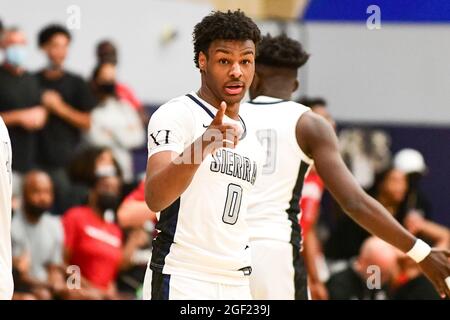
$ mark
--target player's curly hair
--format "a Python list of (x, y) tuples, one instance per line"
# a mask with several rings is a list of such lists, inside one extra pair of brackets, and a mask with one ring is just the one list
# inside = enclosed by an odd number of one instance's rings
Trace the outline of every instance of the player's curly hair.
[(198, 61), (199, 53), (202, 52), (207, 55), (210, 44), (215, 40), (252, 40), (257, 47), (261, 39), (261, 34), (257, 25), (240, 10), (232, 11), (229, 10), (226, 12), (215, 11), (203, 18), (201, 22), (194, 27), (193, 35), (194, 51), (194, 61), (197, 68), (199, 68), (199, 63)]
[(269, 34), (263, 37), (260, 43), (255, 63), (269, 66), (290, 68), (291, 69), (297, 69), (304, 65), (308, 60), (310, 55), (305, 51), (299, 42), (290, 38), (285, 34), (274, 37)]

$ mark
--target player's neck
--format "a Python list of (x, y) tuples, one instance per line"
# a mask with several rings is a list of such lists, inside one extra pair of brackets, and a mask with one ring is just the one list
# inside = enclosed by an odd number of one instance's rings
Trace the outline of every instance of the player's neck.
[[(202, 86), (197, 92), (197, 94), (201, 99), (205, 101), (212, 106), (218, 110), (222, 101), (222, 100), (214, 95), (206, 86)], [(225, 112), (226, 115), (230, 118), (235, 120), (239, 120), (239, 115), (238, 117), (240, 104), (238, 103), (234, 103), (236, 104), (227, 104), (227, 108)]]

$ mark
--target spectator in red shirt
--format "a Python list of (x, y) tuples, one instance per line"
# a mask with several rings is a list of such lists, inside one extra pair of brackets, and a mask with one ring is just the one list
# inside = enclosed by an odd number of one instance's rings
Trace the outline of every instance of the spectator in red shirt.
[(124, 245), (122, 231), (115, 222), (115, 212), (119, 203), (121, 191), (121, 180), (117, 175), (115, 166), (104, 166), (96, 169), (96, 179), (91, 188), (87, 205), (71, 208), (65, 213), (62, 219), (65, 233), (65, 256), (68, 264), (79, 266), (81, 274), (81, 286), (85, 293), (83, 298), (102, 299), (115, 299), (119, 297), (115, 285), (117, 275), (121, 267), (128, 264), (128, 260), (137, 245), (133, 241)]

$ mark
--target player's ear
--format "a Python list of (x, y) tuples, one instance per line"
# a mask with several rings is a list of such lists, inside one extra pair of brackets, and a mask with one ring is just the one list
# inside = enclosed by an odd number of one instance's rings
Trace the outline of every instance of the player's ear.
[(206, 67), (207, 60), (206, 55), (202, 52), (200, 52), (198, 57), (199, 69), (202, 71), (204, 71)]
[(292, 92), (295, 92), (299, 87), (299, 81), (297, 80), (295, 80), (294, 85)]

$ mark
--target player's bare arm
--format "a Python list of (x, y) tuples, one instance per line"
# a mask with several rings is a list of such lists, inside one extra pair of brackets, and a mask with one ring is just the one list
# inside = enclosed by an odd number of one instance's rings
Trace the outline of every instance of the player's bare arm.
[[(162, 211), (175, 201), (187, 188), (205, 156), (222, 147), (234, 148), (238, 142), (238, 129), (234, 125), (222, 123), (226, 108), (226, 103), (222, 102), (220, 108), (212, 122), (203, 135), (196, 140), (179, 155), (172, 151), (163, 151), (155, 154), (149, 158), (147, 166), (147, 172), (145, 186), (145, 196), (146, 202), (150, 209), (155, 212)], [(199, 158), (196, 152), (202, 152)]]
[[(307, 111), (299, 120), (296, 129), (297, 140), (301, 149), (314, 159), (316, 169), (327, 187), (344, 211), (356, 222), (365, 229), (406, 253), (415, 245), (417, 239), (398, 223), (386, 209), (374, 199), (364, 192), (345, 165), (339, 153), (337, 138), (330, 124), (319, 116)], [(426, 275), (432, 282), (442, 297), (450, 296), (450, 288), (445, 284), (445, 279), (450, 276), (450, 265), (448, 259), (450, 252), (446, 250), (433, 249), (419, 264)]]

